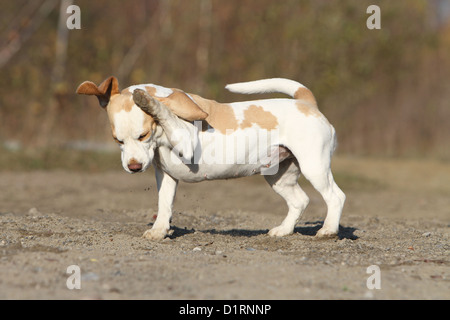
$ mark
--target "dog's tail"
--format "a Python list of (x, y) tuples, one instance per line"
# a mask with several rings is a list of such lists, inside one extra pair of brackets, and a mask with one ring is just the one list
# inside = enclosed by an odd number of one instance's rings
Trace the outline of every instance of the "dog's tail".
[(230, 91), (235, 93), (248, 94), (271, 93), (277, 92), (286, 94), (296, 99), (300, 99), (314, 105), (317, 105), (315, 98), (311, 91), (303, 85), (298, 82), (292, 80), (281, 78), (272, 78), (270, 79), (266, 79), (247, 82), (236, 83), (232, 84), (228, 84), (225, 88)]

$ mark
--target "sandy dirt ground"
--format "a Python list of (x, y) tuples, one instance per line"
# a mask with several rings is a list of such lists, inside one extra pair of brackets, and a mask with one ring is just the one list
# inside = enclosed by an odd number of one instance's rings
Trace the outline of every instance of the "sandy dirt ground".
[[(326, 207), (319, 194), (303, 178), (300, 183), (311, 199), (309, 206), (297, 224), (294, 234), (281, 238), (268, 237), (267, 231), (281, 222), (288, 211), (284, 201), (272, 191), (261, 176), (235, 180), (206, 182), (197, 184), (180, 183), (172, 221), (173, 235), (156, 243), (140, 237), (151, 226), (157, 212), (156, 188), (152, 172), (130, 175), (122, 171), (91, 173), (60, 171), (0, 172), (0, 299), (450, 299), (450, 293), (450, 163), (434, 161), (409, 161), (337, 157), (333, 164), (336, 180), (348, 196), (338, 237), (324, 240), (313, 237), (325, 218)], [(66, 271), (71, 264), (80, 267), (81, 289), (68, 290), (67, 279), (72, 275)], [(369, 289), (367, 285), (376, 274), (366, 271), (372, 265), (379, 266), (381, 289)]]

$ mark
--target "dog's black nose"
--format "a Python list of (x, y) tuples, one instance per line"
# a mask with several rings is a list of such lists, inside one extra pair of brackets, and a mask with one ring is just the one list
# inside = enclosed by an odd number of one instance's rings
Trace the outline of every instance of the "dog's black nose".
[(143, 164), (134, 162), (129, 164), (128, 163), (128, 167), (130, 171), (134, 172), (138, 172), (142, 170), (142, 165)]

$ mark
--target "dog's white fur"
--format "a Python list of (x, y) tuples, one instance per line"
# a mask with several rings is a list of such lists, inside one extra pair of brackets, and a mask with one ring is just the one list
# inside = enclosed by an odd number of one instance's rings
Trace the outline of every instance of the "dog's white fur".
[[(301, 172), (320, 193), (327, 204), (328, 212), (322, 228), (318, 231), (317, 236), (329, 236), (337, 234), (345, 196), (334, 181), (330, 167), (331, 157), (336, 145), (335, 130), (317, 108), (315, 98), (308, 89), (296, 81), (278, 78), (226, 85), (231, 92), (248, 94), (278, 92), (287, 94), (296, 99), (270, 99), (232, 103), (225, 105), (177, 90), (149, 84), (133, 86), (119, 92), (117, 80), (111, 76), (99, 86), (87, 81), (79, 86), (77, 93), (96, 95), (103, 107), (107, 110), (114, 137), (120, 144), (123, 169), (130, 173), (145, 171), (151, 163), (154, 167), (159, 197), (158, 214), (154, 226), (143, 234), (145, 238), (157, 240), (167, 236), (178, 181), (195, 182), (213, 179), (223, 179), (249, 176), (260, 172), (268, 166), (279, 165), (275, 174), (265, 175), (267, 181), (276, 193), (285, 199), (289, 208), (287, 216), (281, 224), (268, 232), (272, 236), (283, 236), (293, 233), (296, 222), (309, 203), (309, 198), (297, 183)], [(191, 162), (197, 151), (203, 157), (220, 139), (223, 143), (223, 153), (236, 155), (233, 163)], [(266, 133), (276, 130), (277, 136), (261, 148), (260, 142), (249, 133)], [(269, 154), (270, 165), (259, 161), (248, 163), (237, 159), (248, 159), (255, 151), (258, 155)], [(247, 139), (246, 148), (237, 149), (235, 141), (241, 139)], [(202, 120), (207, 129), (192, 123), (194, 119)], [(183, 162), (174, 160), (174, 154), (178, 154)], [(178, 95), (175, 100), (175, 91)]]

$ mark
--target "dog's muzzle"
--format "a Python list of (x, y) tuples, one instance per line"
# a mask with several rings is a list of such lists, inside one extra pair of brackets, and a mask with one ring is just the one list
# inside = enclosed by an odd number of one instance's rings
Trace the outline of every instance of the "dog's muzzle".
[(141, 163), (137, 163), (136, 162), (128, 164), (128, 169), (133, 172), (138, 172), (142, 171), (143, 166), (142, 165)]

